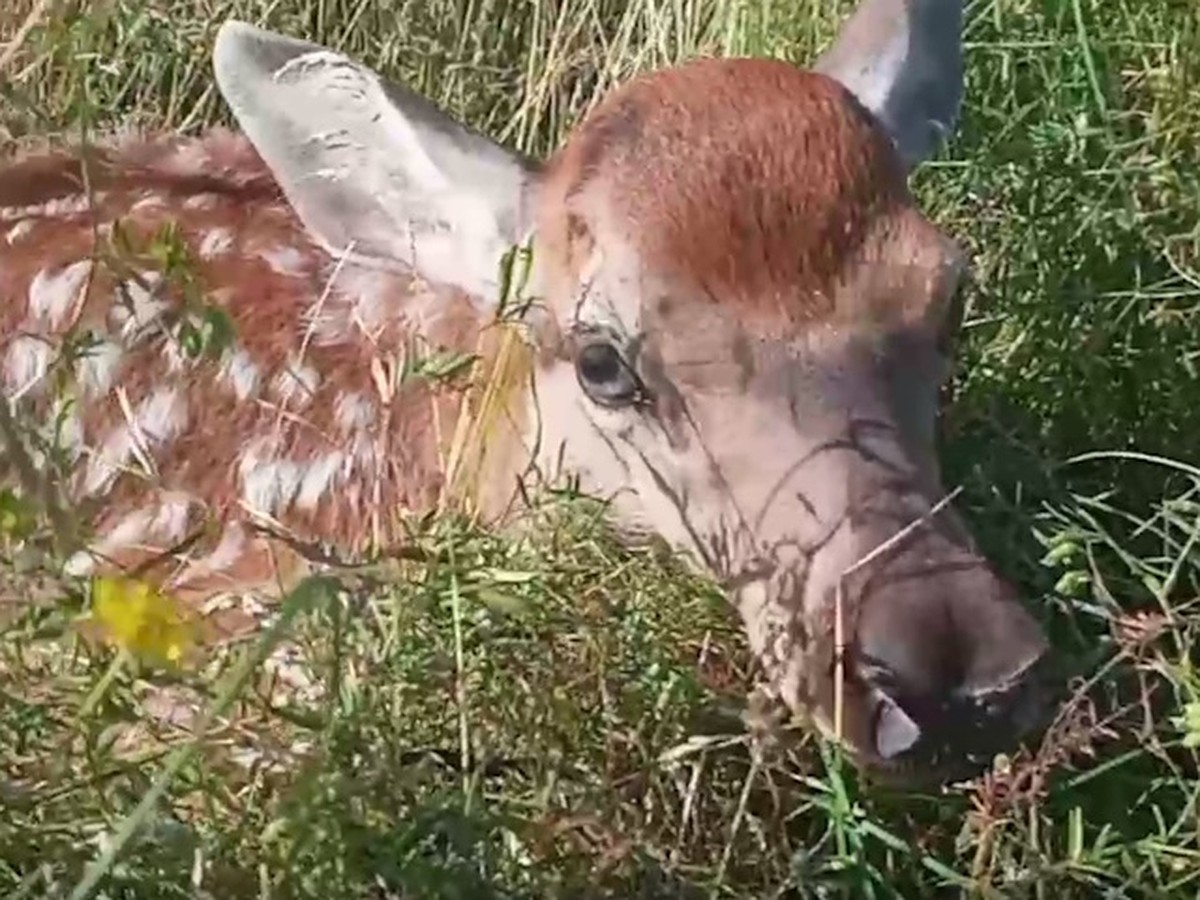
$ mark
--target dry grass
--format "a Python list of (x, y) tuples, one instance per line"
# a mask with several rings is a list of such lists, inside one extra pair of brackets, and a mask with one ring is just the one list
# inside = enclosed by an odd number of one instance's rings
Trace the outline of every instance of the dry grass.
[[(977, 781), (925, 796), (865, 785), (820, 741), (771, 741), (743, 716), (747, 661), (739, 633), (715, 591), (655, 552), (619, 550), (591, 503), (551, 495), (517, 535), (488, 535), (449, 515), (423, 525), (406, 557), (335, 590), (320, 582), (285, 604), (287, 630), (229, 649), (174, 677), (113, 667), (112, 653), (84, 641), (72, 623), (88, 601), (79, 585), (31, 574), (27, 548), (55, 529), (36, 511), (2, 505), (4, 635), (0, 654), (0, 891), (28, 897), (68, 896), (89, 870), (110, 897), (619, 897), (766, 896), (1195, 897), (1200, 883), (1200, 688), (1195, 643), (1200, 625), (1197, 351), (1200, 341), (1200, 12), (1190, 0), (980, 0), (969, 4), (968, 108), (960, 137), (916, 178), (925, 205), (975, 256), (958, 374), (949, 392), (943, 439), (946, 472), (986, 549), (1023, 587), (1055, 643), (1071, 685), (1054, 728)], [(0, 136), (76, 134), (132, 122), (195, 129), (224, 116), (210, 82), (207, 53), (216, 25), (231, 14), (342, 47), (421, 89), (515, 148), (544, 153), (605, 87), (639, 69), (698, 53), (765, 53), (803, 61), (829, 34), (845, 2), (393, 0), (197, 0), (53, 4), (23, 39), (10, 43), (34, 4), (24, 0), (0, 12)]]

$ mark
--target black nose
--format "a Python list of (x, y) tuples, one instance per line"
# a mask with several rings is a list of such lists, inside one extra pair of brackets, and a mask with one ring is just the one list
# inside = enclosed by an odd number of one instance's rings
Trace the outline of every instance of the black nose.
[(1055, 701), (1064, 683), (1055, 668), (1052, 655), (1044, 654), (1026, 669), (1005, 683), (985, 692), (957, 691), (934, 702), (915, 702), (910, 712), (921, 726), (922, 739), (907, 755), (909, 765), (928, 769), (930, 776), (942, 782), (975, 777), (988, 768), (997, 754), (1012, 752), (1050, 724)]
[[(905, 694), (892, 683), (886, 693), (886, 702), (896, 704), (913, 723), (920, 736), (912, 746), (882, 763), (881, 774), (885, 779), (890, 771), (909, 781), (945, 782), (973, 778), (988, 769), (997, 754), (1013, 751), (1049, 724), (1056, 697), (1064, 684), (1050, 654), (1043, 654), (1023, 670), (986, 690), (959, 685), (949, 690)], [(883, 721), (881, 717), (876, 723), (877, 731)]]
[(967, 730), (959, 737), (965, 749), (970, 750), (975, 745), (983, 752), (998, 752), (1049, 724), (1054, 700), (1060, 689), (1061, 681), (1055, 669), (1053, 657), (1048, 653), (1042, 655), (1027, 669), (1009, 682), (990, 691), (957, 697), (951, 702), (961, 709)]

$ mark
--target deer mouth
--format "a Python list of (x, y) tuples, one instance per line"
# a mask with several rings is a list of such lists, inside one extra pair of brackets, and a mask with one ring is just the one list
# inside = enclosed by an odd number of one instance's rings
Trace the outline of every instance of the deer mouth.
[[(1036, 737), (1050, 724), (1061, 679), (1050, 654), (1043, 653), (1002, 682), (983, 690), (957, 692), (940, 700), (901, 697), (898, 701), (910, 718), (919, 723), (920, 737), (912, 746), (890, 758), (874, 755), (863, 763), (871, 776), (884, 783), (912, 788), (929, 787), (976, 778), (991, 767), (997, 757)], [(877, 732), (881, 710), (877, 708), (871, 731)]]

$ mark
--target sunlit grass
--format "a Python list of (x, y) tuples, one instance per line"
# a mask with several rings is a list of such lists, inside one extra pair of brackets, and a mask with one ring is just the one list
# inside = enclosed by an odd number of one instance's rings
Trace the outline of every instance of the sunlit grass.
[[(96, 604), (85, 585), (45, 575), (51, 524), (7, 494), (0, 497), (0, 628), (0, 893), (63, 897), (91, 877), (112, 897), (586, 897), (777, 896), (1194, 897), (1200, 889), (1198, 599), (1200, 260), (1200, 10), (1189, 0), (980, 0), (969, 4), (967, 105), (961, 135), (915, 179), (923, 204), (973, 255), (965, 328), (943, 427), (945, 470), (985, 549), (1020, 584), (1053, 638), (1071, 688), (1048, 738), (999, 762), (986, 778), (933, 795), (902, 794), (867, 785), (813, 739), (764, 743), (746, 710), (747, 660), (736, 624), (714, 589), (653, 550), (621, 551), (592, 505), (554, 496), (530, 514), (535, 527), (500, 537), (449, 519), (424, 524), (394, 571), (291, 606), (263, 644), (216, 649), (191, 667), (118, 666), (120, 650), (82, 638), (78, 623)], [(409, 82), (513, 147), (543, 154), (605, 88), (639, 69), (702, 53), (765, 53), (799, 61), (810, 58), (851, 4), (803, 0), (643, 2), (506, 0), (193, 0), (114, 3), (51, 3), (17, 46), (0, 47), (0, 136), (71, 134), (131, 123), (191, 129), (226, 117), (213, 90), (207, 53), (217, 25), (231, 14), (340, 47)], [(34, 2), (0, 11), (0, 43), (17, 32)], [(127, 621), (126, 653), (148, 634)]]

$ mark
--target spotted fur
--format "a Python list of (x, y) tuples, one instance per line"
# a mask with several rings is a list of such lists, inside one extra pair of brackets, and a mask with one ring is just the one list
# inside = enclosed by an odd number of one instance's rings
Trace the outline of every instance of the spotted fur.
[[(296, 562), (284, 544), (270, 550), (252, 534), (264, 524), (304, 544), (324, 544), (352, 558), (368, 545), (396, 540), (397, 514), (430, 508), (442, 487), (441, 443), (434, 433), (453, 424), (458, 392), (415, 379), (397, 389), (379, 381), (381, 372), (396, 371), (418, 339), (432, 349), (472, 352), (478, 337), (479, 316), (461, 294), (411, 277), (349, 270), (313, 244), (246, 139), (219, 129), (199, 138), (127, 137), (100, 145), (85, 157), (62, 152), (16, 156), (0, 166), (0, 220), (7, 228), (0, 250), (0, 353), (7, 396), (35, 405), (43, 417), (66, 415), (61, 437), (71, 463), (68, 501), (91, 512), (96, 544), (71, 562), (76, 573), (137, 566), (199, 533), (187, 554), (167, 566), (167, 580), (176, 587), (265, 586), (287, 581)], [(177, 229), (200, 300), (224, 311), (232, 324), (232, 342), (216, 359), (188, 359), (171, 324), (186, 296), (181, 283), (154, 267), (145, 252), (124, 251), (114, 234), (144, 251), (167, 226)], [(59, 371), (70, 374), (71, 388), (56, 386)]]

